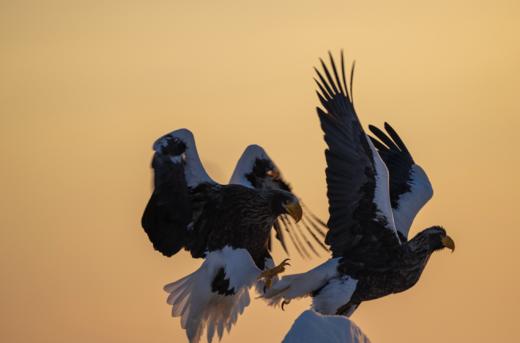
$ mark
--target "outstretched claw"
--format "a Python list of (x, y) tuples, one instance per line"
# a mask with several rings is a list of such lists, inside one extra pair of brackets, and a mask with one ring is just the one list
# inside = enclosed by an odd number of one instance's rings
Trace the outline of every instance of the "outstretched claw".
[(284, 312), (284, 306), (289, 304), (291, 301), (292, 300), (283, 300), (281, 304), (281, 308)]
[(278, 265), (273, 268), (264, 271), (260, 274), (259, 279), (263, 278), (264, 280), (265, 278), (265, 288), (268, 289), (271, 287), (272, 283), (272, 279), (278, 275), (279, 274), (285, 271), (285, 267), (290, 266), (289, 259), (285, 259)]

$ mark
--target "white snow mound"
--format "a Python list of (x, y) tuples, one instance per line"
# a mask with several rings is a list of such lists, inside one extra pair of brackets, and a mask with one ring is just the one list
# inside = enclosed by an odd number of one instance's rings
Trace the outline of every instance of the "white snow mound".
[(322, 315), (312, 310), (307, 310), (298, 317), (285, 337), (282, 343), (314, 343), (318, 342), (323, 343), (370, 343), (370, 341), (357, 325), (346, 317), (334, 315)]

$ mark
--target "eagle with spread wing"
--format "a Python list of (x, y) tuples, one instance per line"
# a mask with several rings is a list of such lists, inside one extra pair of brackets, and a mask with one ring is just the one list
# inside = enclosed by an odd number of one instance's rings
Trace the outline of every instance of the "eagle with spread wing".
[(441, 226), (435, 226), (425, 229), (409, 240), (408, 232), (416, 215), (433, 195), (432, 187), (424, 170), (416, 163), (399, 135), (388, 123), (384, 125), (385, 132), (373, 126), (368, 127), (374, 136), (366, 135), (352, 103), (352, 79), (354, 65), (351, 72), (350, 87), (347, 87), (343, 54), (341, 54), (341, 71), (337, 67), (330, 53), (330, 68), (321, 60), (323, 72), (316, 69), (318, 90), (317, 95), (323, 107), (317, 110), (327, 147), (325, 153), (327, 165), (326, 172), (330, 215), (326, 243), (331, 246), (332, 258), (316, 268), (305, 273), (285, 276), (264, 295), (274, 304), (287, 304), (291, 299), (309, 295), (313, 297), (313, 308), (320, 313), (350, 315), (362, 302), (407, 290), (418, 281), (432, 253), (443, 248), (455, 249), (455, 243)]
[[(288, 264), (286, 259), (276, 267), (270, 254), (271, 246), (271, 227), (275, 229), (275, 236), (287, 251), (285, 234), (288, 234), (299, 252), (308, 255), (308, 250), (317, 251), (310, 239), (325, 248), (319, 237), (324, 236), (322, 228), (324, 224), (311, 213), (303, 214), (302, 204), (282, 177), (280, 171), (261, 147), (254, 145), (248, 147), (238, 162), (229, 185), (222, 185), (212, 180), (202, 166), (192, 133), (186, 129), (179, 129), (159, 138), (153, 145), (154, 153), (152, 164), (154, 175), (154, 190), (143, 214), (142, 225), (155, 249), (169, 258), (182, 249), (188, 250), (194, 258), (204, 258), (204, 263), (193, 273), (164, 287), (169, 294), (167, 301), (172, 307), (172, 315), (181, 317), (181, 325), (186, 331), (190, 342), (198, 342), (206, 326), (208, 343), (217, 332), (220, 339), (225, 329), (229, 331), (250, 301), (249, 288), (255, 285), (260, 294), (269, 288)], [(303, 222), (303, 228), (297, 224)]]

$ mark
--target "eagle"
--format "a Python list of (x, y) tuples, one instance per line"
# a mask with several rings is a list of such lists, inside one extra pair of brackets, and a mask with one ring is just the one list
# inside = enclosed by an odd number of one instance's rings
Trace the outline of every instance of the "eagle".
[[(260, 146), (252, 145), (247, 148), (238, 162), (229, 184), (223, 185), (212, 180), (204, 168), (198, 155), (193, 135), (188, 129), (179, 129), (163, 136), (154, 143), (152, 165), (154, 173), (154, 189), (142, 217), (142, 226), (154, 248), (165, 256), (173, 256), (182, 249), (188, 250), (193, 258), (204, 258), (203, 264), (195, 272), (163, 287), (169, 293), (167, 301), (172, 307), (172, 316), (181, 318), (181, 326), (185, 329), (190, 342), (198, 342), (206, 326), (208, 343), (217, 334), (221, 338), (225, 328), (228, 332), (250, 301), (249, 288), (254, 285), (261, 294), (278, 280), (277, 276), (289, 264), (287, 259), (276, 266), (270, 254), (272, 246), (271, 227), (275, 232), (275, 236), (287, 250), (284, 234), (288, 233), (294, 245), (300, 252), (309, 254), (304, 244), (316, 251), (309, 238), (325, 247), (321, 241), (323, 223), (311, 213), (304, 215), (302, 205), (274, 163)], [(307, 233), (290, 221), (303, 222)]]
[(434, 194), (427, 174), (415, 161), (399, 135), (388, 123), (384, 124), (384, 131), (374, 126), (368, 126), (373, 136), (366, 134), (356, 113), (352, 99), (352, 78), (354, 71), (354, 63), (351, 70), (350, 87), (347, 87), (344, 59), (341, 52), (340, 70), (336, 66), (333, 56), (329, 52), (330, 64), (329, 68), (321, 58), (322, 73), (315, 67), (318, 98), (323, 108), (318, 107), (317, 112), (328, 148), (325, 152), (327, 166), (326, 171), (327, 193), (329, 204), (328, 230), (325, 242), (331, 247), (332, 259), (305, 273), (285, 276), (263, 295), (274, 305), (287, 304), (291, 299), (311, 295), (313, 309), (322, 314), (349, 316), (362, 302), (405, 291), (416, 284), (433, 252), (446, 248), (455, 250), (455, 244), (443, 227), (437, 225), (424, 229), (412, 238), (408, 237), (409, 230), (416, 215)]

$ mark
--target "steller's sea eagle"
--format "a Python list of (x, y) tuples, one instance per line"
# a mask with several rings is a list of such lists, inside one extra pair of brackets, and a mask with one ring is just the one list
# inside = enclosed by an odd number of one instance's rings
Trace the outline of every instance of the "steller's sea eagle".
[[(172, 307), (172, 315), (181, 317), (181, 325), (185, 329), (190, 342), (198, 342), (206, 326), (208, 343), (216, 332), (221, 339), (225, 328), (228, 332), (250, 301), (249, 288), (255, 284), (260, 294), (267, 289), (288, 264), (286, 259), (276, 267), (270, 255), (271, 227), (275, 226), (276, 236), (285, 248), (284, 231), (288, 231), (291, 237), (298, 235), (300, 246), (294, 245), (302, 250), (304, 242), (312, 246), (304, 232), (298, 232), (287, 216), (292, 217), (297, 223), (304, 216), (300, 202), (283, 179), (278, 169), (262, 148), (255, 145), (248, 147), (238, 163), (230, 184), (222, 185), (212, 180), (204, 169), (197, 153), (194, 137), (188, 129), (179, 129), (158, 139), (153, 146), (155, 152), (152, 162), (154, 173), (154, 190), (142, 217), (142, 225), (155, 249), (167, 256), (172, 256), (182, 249), (188, 250), (194, 258), (205, 258), (201, 267), (191, 274), (164, 287), (169, 294), (167, 301)], [(319, 242), (320, 222), (312, 215), (306, 217), (306, 227)]]
[(321, 60), (323, 74), (316, 68), (319, 99), (324, 109), (316, 108), (328, 148), (325, 152), (327, 165), (326, 172), (330, 215), (326, 242), (331, 248), (333, 258), (306, 273), (285, 276), (264, 294), (274, 304), (287, 304), (291, 299), (308, 295), (313, 296), (313, 309), (324, 314), (337, 314), (349, 316), (361, 302), (404, 291), (413, 286), (418, 280), (433, 252), (447, 247), (454, 251), (455, 243), (441, 226), (433, 226), (420, 232), (413, 239), (408, 239), (409, 229), (417, 213), (432, 196), (433, 192), (429, 179), (421, 167), (416, 164), (402, 140), (389, 124), (385, 124), (386, 133), (370, 125), (370, 130), (376, 137), (370, 137), (365, 134), (354, 108), (352, 100), (352, 70), (350, 82), (350, 95), (346, 82), (344, 61), (342, 53), (340, 75), (330, 52), (330, 68)]

